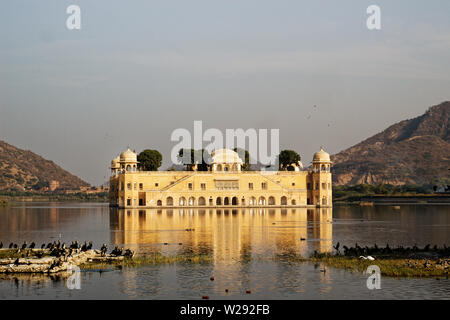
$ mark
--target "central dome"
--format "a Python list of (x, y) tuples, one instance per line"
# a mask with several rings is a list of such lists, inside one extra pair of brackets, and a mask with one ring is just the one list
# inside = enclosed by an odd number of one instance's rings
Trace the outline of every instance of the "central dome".
[(132, 151), (128, 148), (128, 149), (120, 154), (120, 162), (137, 162), (137, 155), (136, 153)]
[(214, 150), (212, 153), (212, 163), (217, 164), (242, 164), (243, 162), (241, 158), (239, 157), (238, 153), (232, 150), (228, 149), (217, 149), (219, 150)]

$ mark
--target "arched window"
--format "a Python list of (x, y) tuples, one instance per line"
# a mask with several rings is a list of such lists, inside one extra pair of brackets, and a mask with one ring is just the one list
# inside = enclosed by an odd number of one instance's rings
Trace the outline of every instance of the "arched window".
[(294, 199), (292, 199), (291, 203), (292, 205), (296, 205), (296, 200)]
[(222, 205), (222, 201), (221, 197), (218, 197), (216, 200), (216, 205)]
[(189, 200), (189, 206), (194, 206), (195, 204), (195, 198), (194, 197), (190, 197)]
[(173, 198), (171, 197), (167, 197), (166, 200), (166, 205), (169, 206), (173, 206)]
[(157, 202), (157, 206), (162, 206), (162, 200), (158, 200)]
[(322, 205), (327, 205), (327, 199), (328, 198), (324, 197), (322, 199)]
[(266, 205), (266, 201), (265, 197), (260, 196), (262, 197), (259, 198), (258, 204), (261, 205)]
[(275, 205), (275, 198), (272, 196), (270, 196), (268, 200), (268, 204), (271, 205)]
[(254, 197), (250, 197), (249, 201), (249, 205), (256, 205), (257, 203), (256, 198)]
[(282, 196), (284, 197), (281, 197), (281, 205), (287, 205), (287, 200), (286, 196)]
[(230, 203), (229, 199), (230, 198), (226, 197), (224, 199), (224, 205), (229, 205)]
[(232, 200), (232, 205), (238, 205), (238, 198), (237, 197), (233, 197)]
[(131, 170), (131, 166), (129, 165), (126, 166), (126, 171), (130, 171)]
[(204, 197), (200, 197), (198, 200), (198, 205), (201, 206), (205, 206), (206, 204), (205, 198)]
[(179, 200), (179, 206), (185, 206), (186, 204), (186, 198), (185, 197), (181, 197)]
[(228, 166), (224, 166), (224, 171), (229, 171), (229, 167)]
[(217, 167), (217, 171), (222, 171), (222, 165), (219, 164)]

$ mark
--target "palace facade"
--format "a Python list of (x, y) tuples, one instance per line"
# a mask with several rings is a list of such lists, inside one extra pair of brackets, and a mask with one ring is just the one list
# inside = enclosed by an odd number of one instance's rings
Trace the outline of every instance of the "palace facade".
[(242, 171), (243, 162), (235, 151), (227, 149), (215, 150), (212, 154), (212, 163), (209, 171), (195, 171), (195, 165), (193, 171), (142, 171), (138, 170), (137, 154), (129, 149), (111, 162), (110, 194), (110, 206), (125, 208), (189, 207), (332, 207), (332, 190), (331, 163), (329, 154), (322, 149), (314, 154), (312, 168), (304, 171), (300, 163), (290, 165), (291, 171), (266, 172), (262, 171)]

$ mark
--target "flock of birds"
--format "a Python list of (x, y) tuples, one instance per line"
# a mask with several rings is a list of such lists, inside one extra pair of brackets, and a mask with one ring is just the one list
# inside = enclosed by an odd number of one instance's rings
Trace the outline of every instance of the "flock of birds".
[[(50, 256), (59, 257), (71, 257), (75, 253), (85, 252), (90, 250), (94, 247), (92, 241), (88, 242), (86, 240), (82, 246), (78, 241), (72, 241), (70, 245), (66, 246), (65, 242), (61, 243), (58, 239), (57, 243), (56, 241), (47, 243), (43, 243), (40, 247), (40, 251), (35, 252), (35, 255), (39, 258), (43, 257), (48, 252)], [(32, 242), (28, 245), (27, 241), (23, 241), (25, 242), (19, 246), (18, 244), (11, 242), (8, 247), (10, 249), (16, 249), (18, 254), (22, 252), (24, 256), (30, 256), (32, 252), (32, 249), (38, 249), (35, 242)], [(132, 258), (134, 256), (134, 252), (129, 249), (123, 250), (125, 249), (121, 247), (115, 246), (115, 248), (111, 251), (110, 255), (115, 256), (123, 256)], [(100, 249), (101, 256), (104, 257), (106, 256), (108, 248), (104, 243)], [(0, 249), (3, 248), (3, 244), (4, 243), (0, 242)]]
[[(385, 247), (380, 247), (375, 244), (371, 247), (366, 246), (362, 247), (357, 244), (353, 247), (342, 246), (344, 256), (357, 256), (365, 258), (372, 257), (369, 255), (400, 255), (398, 256), (406, 255), (414, 253), (422, 253), (427, 252), (434, 253), (446, 256), (450, 256), (450, 248), (445, 245), (441, 248), (436, 245), (432, 246), (428, 244), (422, 248), (420, 248), (416, 245), (409, 247), (399, 246), (392, 249), (387, 243)], [(338, 255), (341, 254), (339, 241), (334, 247)]]

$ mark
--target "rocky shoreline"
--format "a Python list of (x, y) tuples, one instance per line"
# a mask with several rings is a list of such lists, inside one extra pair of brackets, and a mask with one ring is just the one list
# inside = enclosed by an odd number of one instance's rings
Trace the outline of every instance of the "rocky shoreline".
[(122, 255), (118, 256), (111, 254), (106, 254), (100, 250), (91, 249), (84, 251), (75, 251), (69, 255), (52, 256), (50, 249), (30, 249), (26, 251), (26, 256), (22, 257), (17, 249), (0, 249), (0, 255), (6, 258), (0, 259), (0, 274), (34, 273), (51, 274), (70, 271), (75, 266), (79, 266), (88, 263), (108, 263), (122, 261), (126, 258)]

